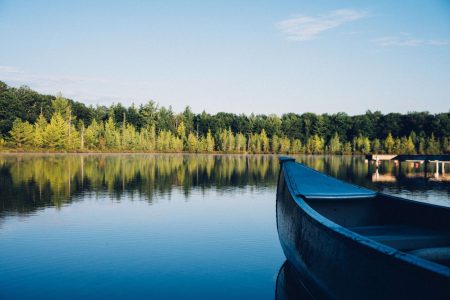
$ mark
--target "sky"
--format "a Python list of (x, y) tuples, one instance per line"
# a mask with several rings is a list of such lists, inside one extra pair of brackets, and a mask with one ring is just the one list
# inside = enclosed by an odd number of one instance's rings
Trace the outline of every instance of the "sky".
[(195, 111), (270, 114), (315, 112), (324, 113), (346, 112), (351, 115), (372, 111), (405, 113), (411, 111), (448, 112), (450, 108), (450, 1), (291, 1), (195, 1), (44, 1), (0, 0), (0, 80), (14, 87), (25, 85), (39, 92), (54, 95), (60, 92), (66, 97), (90, 105), (107, 105), (120, 102), (126, 105), (147, 103), (150, 99), (179, 113), (188, 105)]

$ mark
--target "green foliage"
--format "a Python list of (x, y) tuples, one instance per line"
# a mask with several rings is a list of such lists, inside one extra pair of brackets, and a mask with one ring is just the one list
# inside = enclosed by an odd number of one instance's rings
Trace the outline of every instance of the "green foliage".
[(427, 154), (438, 154), (440, 151), (440, 144), (438, 140), (436, 140), (434, 134), (432, 134), (430, 138), (429, 138), (427, 142), (427, 146), (426, 150)]
[(205, 143), (204, 141), (205, 146), (204, 151), (209, 152), (213, 152), (215, 148), (215, 142), (210, 129), (208, 132), (206, 136)]
[(246, 148), (247, 140), (245, 136), (245, 135), (240, 132), (236, 135), (235, 150), (236, 151), (241, 153), (245, 153), (246, 152)]
[(268, 138), (264, 129), (265, 128), (261, 129), (260, 138), (260, 143), (262, 148), (261, 149), (263, 153), (269, 153), (269, 138)]
[(279, 148), (279, 152), (282, 153), (289, 153), (291, 149), (291, 144), (290, 140), (286, 137), (282, 137), (279, 141), (280, 145)]
[(63, 98), (61, 94), (58, 94), (55, 100), (52, 101), (52, 104), (53, 112), (56, 113), (60, 114), (63, 118), (65, 120), (69, 120), (71, 113), (71, 106), (68, 100), (64, 98)]
[(280, 140), (278, 136), (276, 135), (275, 134), (272, 138), (272, 152), (275, 153), (279, 153), (280, 147)]
[(100, 143), (100, 139), (102, 131), (102, 124), (98, 124), (96, 120), (94, 119), (90, 125), (86, 128), (84, 136), (85, 145), (87, 148), (92, 150), (99, 149)]
[(220, 150), (224, 152), (230, 153), (234, 151), (235, 149), (235, 138), (231, 129), (224, 129), (226, 130), (222, 130), (219, 135), (219, 140)]
[(191, 132), (188, 134), (187, 143), (187, 151), (192, 152), (192, 153), (197, 152), (200, 150), (199, 145), (200, 147), (199, 142), (196, 136), (196, 135)]
[(291, 148), (292, 153), (302, 153), (304, 151), (300, 139), (294, 139), (292, 143), (292, 150)]
[(19, 119), (17, 119), (13, 122), (13, 126), (11, 132), (10, 130), (10, 134), (15, 144), (18, 148), (21, 148), (25, 146), (31, 146), (33, 141), (33, 126), (27, 122), (28, 121), (23, 122)]
[(46, 146), (46, 142), (45, 138), (46, 138), (45, 134), (47, 125), (47, 121), (43, 115), (44, 114), (40, 114), (35, 124), (34, 125), (34, 135), (33, 146), (37, 148), (42, 148)]
[(330, 138), (328, 149), (329, 149), (329, 153), (334, 154), (340, 154), (342, 150), (342, 145), (338, 134), (337, 131), (331, 139)]
[(312, 135), (314, 136), (308, 138), (306, 145), (306, 153), (309, 154), (319, 154), (324, 153), (324, 146), (325, 144), (324, 139), (316, 134)]
[(392, 135), (389, 131), (389, 133), (384, 142), (384, 148), (387, 153), (394, 153), (394, 149), (395, 143)]
[(49, 124), (47, 125), (44, 136), (46, 147), (51, 149), (62, 150), (65, 148), (67, 139), (68, 129), (68, 125), (59, 112), (56, 112), (52, 117)]
[(292, 113), (284, 114), (280, 117), (274, 114), (264, 115), (237, 115), (230, 113), (219, 113), (212, 115), (205, 112), (195, 115), (188, 106), (182, 113), (174, 113), (171, 108), (160, 107), (152, 101), (138, 107), (134, 105), (125, 107), (119, 103), (108, 107), (104, 106), (88, 107), (81, 103), (58, 96), (40, 95), (27, 87), (13, 88), (0, 81), (0, 135), (3, 147), (14, 147), (24, 149), (45, 149), (63, 151), (117, 151), (208, 152), (221, 151), (229, 153), (264, 153), (353, 154), (378, 153), (433, 154), (450, 152), (450, 113), (430, 114), (426, 112), (414, 112), (403, 115), (396, 113), (384, 114), (368, 111), (363, 115), (349, 116), (343, 113), (317, 115), (313, 113), (296, 114)]

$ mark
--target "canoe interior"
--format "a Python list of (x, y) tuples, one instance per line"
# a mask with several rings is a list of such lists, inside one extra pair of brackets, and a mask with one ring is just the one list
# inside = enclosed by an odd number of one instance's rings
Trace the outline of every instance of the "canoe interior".
[[(443, 248), (448, 247), (450, 257), (450, 210), (386, 195), (381, 194), (373, 198), (349, 199), (323, 199), (303, 200), (313, 209), (326, 218), (354, 232), (381, 243), (405, 252), (416, 251), (420, 249)], [(448, 264), (450, 259), (440, 256), (439, 263)]]

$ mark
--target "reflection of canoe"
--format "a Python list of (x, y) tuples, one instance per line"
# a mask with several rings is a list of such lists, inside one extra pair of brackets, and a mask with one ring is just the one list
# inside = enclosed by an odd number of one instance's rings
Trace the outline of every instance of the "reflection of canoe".
[(276, 284), (275, 299), (280, 300), (302, 299), (303, 300), (314, 299), (314, 296), (306, 289), (304, 285), (299, 279), (299, 277), (293, 266), (286, 260), (280, 269), (277, 278)]
[(433, 205), (408, 200), (375, 192), (340, 181), (297, 163), (291, 158), (280, 158), (281, 165), (277, 191), (277, 226), (281, 245), (288, 260), (295, 268), (302, 280), (312, 293), (331, 298), (380, 299), (450, 298), (450, 209)]

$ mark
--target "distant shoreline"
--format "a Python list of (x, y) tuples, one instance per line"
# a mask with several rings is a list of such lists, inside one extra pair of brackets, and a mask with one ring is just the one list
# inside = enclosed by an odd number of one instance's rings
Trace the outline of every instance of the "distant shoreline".
[[(363, 156), (368, 154), (362, 154), (358, 153), (352, 154), (344, 154), (322, 153), (318, 153), (314, 154), (310, 153), (263, 153), (241, 152), (226, 152), (222, 151), (206, 152), (191, 152), (187, 151), (177, 152), (146, 151), (80, 151), (40, 151), (28, 150), (6, 149), (0, 150), (0, 154), (181, 154), (204, 155), (255, 155), (268, 156), (303, 155), (328, 156)], [(396, 154), (389, 154), (383, 153), (383, 155), (398, 155)], [(377, 155), (373, 153), (369, 153), (369, 154)]]

